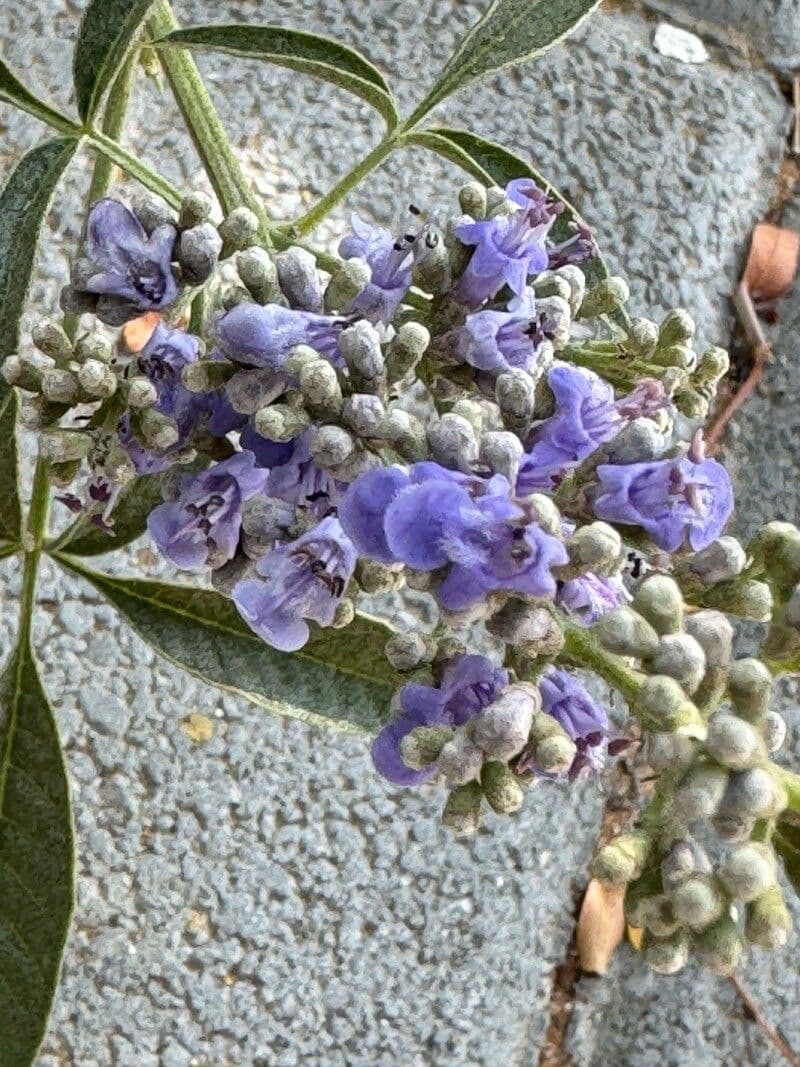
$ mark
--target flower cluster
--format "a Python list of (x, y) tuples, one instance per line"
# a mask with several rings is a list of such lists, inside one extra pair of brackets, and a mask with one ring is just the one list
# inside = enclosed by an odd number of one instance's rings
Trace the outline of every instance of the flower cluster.
[[(705, 455), (701, 425), (728, 364), (722, 349), (695, 352), (693, 320), (677, 309), (659, 324), (627, 316), (627, 286), (617, 277), (586, 285), (598, 252), (586, 227), (560, 219), (564, 209), (528, 178), (499, 189), (470, 184), (460, 191), (460, 213), (450, 218), (419, 212), (399, 237), (356, 217), (330, 274), (299, 244), (278, 252), (262, 247), (256, 216), (240, 208), (215, 225), (204, 197), (188, 196), (177, 216), (151, 197), (127, 205), (109, 198), (93, 205), (62, 305), (85, 319), (75, 342), (49, 321), (34, 330), (35, 355), (8, 357), (2, 374), (25, 394), (24, 418), (41, 433), (41, 451), (66, 506), (114, 537), (114, 508), (138, 477), (157, 478), (163, 500), (148, 514), (147, 529), (162, 554), (181, 570), (205, 572), (263, 642), (286, 653), (301, 650), (316, 628), (347, 627), (366, 596), (407, 586), (429, 595), (439, 615), (435, 630), (394, 632), (384, 652), (400, 678), (393, 715), (373, 742), (374, 767), (394, 785), (446, 784), (445, 823), (462, 832), (476, 829), (484, 805), (503, 815), (517, 811), (531, 782), (562, 783), (600, 772), (606, 760), (639, 738), (633, 721), (618, 734), (606, 710), (572, 673), (573, 666), (603, 664), (649, 736), (649, 762), (680, 783), (664, 804), (661, 832), (637, 829), (599, 854), (597, 875), (630, 884), (630, 918), (646, 927), (646, 956), (658, 970), (673, 970), (692, 948), (718, 969), (736, 954), (731, 902), (746, 901), (751, 941), (775, 943), (785, 925), (761, 824), (778, 813), (785, 798), (764, 761), (779, 742), (780, 720), (766, 709), (770, 685), (759, 660), (731, 662), (729, 613), (773, 623), (766, 647), (773, 661), (800, 657), (800, 533), (780, 523), (746, 551), (724, 532), (734, 504), (730, 479), (718, 461)], [(715, 874), (693, 835), (696, 819), (707, 820), (738, 848)]]

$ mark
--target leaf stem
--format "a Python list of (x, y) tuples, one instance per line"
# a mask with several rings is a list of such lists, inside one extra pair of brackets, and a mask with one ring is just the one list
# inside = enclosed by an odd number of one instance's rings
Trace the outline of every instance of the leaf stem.
[(94, 130), (84, 135), (89, 145), (147, 188), (159, 195), (175, 209), (179, 208), (182, 200), (182, 192), (164, 177), (153, 170), (125, 149), (114, 139), (101, 131)]
[(565, 640), (565, 652), (580, 664), (591, 669), (613, 687), (618, 690), (629, 704), (634, 704), (642, 685), (642, 675), (631, 667), (620, 657), (604, 650), (589, 631), (575, 624), (561, 619)]
[(38, 567), (46, 534), (47, 520), (49, 510), (50, 490), (46, 463), (41, 459), (37, 459), (24, 540), (25, 556), (20, 610), (19, 645), (24, 647), (30, 636)]
[[(110, 90), (101, 127), (103, 134), (118, 143), (122, 133), (126, 114), (134, 84), (138, 60), (135, 52), (124, 63)], [(105, 196), (112, 182), (113, 162), (108, 156), (101, 153), (97, 156), (92, 174), (88, 196), (89, 205)]]

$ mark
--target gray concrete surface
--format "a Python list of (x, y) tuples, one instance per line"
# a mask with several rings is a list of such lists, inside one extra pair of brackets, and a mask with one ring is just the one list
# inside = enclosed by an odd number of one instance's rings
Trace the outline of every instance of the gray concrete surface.
[[(535, 791), (517, 821), (496, 821), (469, 846), (451, 841), (437, 828), (438, 796), (397, 794), (374, 777), (362, 743), (280, 721), (173, 670), (116, 623), (113, 612), (79, 582), (46, 569), (37, 631), (74, 781), (80, 869), (78, 906), (62, 984), (39, 1067), (172, 1067), (245, 1065), (331, 1067), (526, 1067), (537, 1062), (552, 977), (568, 938), (573, 894), (582, 881), (602, 801), (595, 788)], [(441, 118), (469, 126), (530, 156), (583, 208), (615, 266), (629, 273), (642, 312), (681, 302), (697, 313), (705, 340), (726, 340), (731, 322), (727, 301), (749, 230), (770, 199), (788, 113), (773, 77), (719, 52), (704, 66), (690, 69), (653, 52), (651, 19), (615, 9), (594, 19), (574, 41), (532, 66), (468, 90), (442, 109)], [(323, 191), (379, 133), (377, 122), (351, 98), (284, 72), (224, 58), (202, 57), (201, 65), (243, 161), (281, 218)], [(582, 985), (571, 1041), (576, 1063), (717, 1065), (744, 1057), (748, 1044), (725, 987), (708, 979), (653, 982), (626, 952), (608, 983)], [(359, 46), (388, 73), (408, 106), (482, 6), (472, 2), (392, 0), (358, 6), (338, 0), (196, 2), (175, 5), (182, 21), (273, 20), (330, 33)], [(38, 89), (69, 107), (69, 43), (81, 5), (70, 0), (6, 0), (0, 11), (5, 56)], [(451, 196), (458, 172), (416, 153), (393, 158), (352, 201), (384, 221), (400, 222), (408, 199), (433, 205)], [(198, 184), (199, 166), (168, 97), (142, 85), (127, 136), (144, 155), (182, 186)], [(54, 208), (32, 298), (38, 308), (53, 307), (76, 231), (87, 165), (74, 165)], [(745, 971), (766, 1011), (790, 1032), (797, 990), (781, 971), (790, 955)], [(42, 134), (34, 123), (0, 107), (3, 168)], [(741, 487), (772, 474), (773, 455), (739, 441), (734, 450)], [(213, 740), (192, 742), (181, 721), (196, 709), (215, 721)], [(10, 613), (20, 585), (14, 564), (1, 565), (3, 609)], [(108, 567), (147, 572), (149, 561), (136, 550)], [(761, 1067), (777, 1059), (754, 1037), (754, 1062)], [(797, 509), (797, 489), (787, 471), (785, 507)], [(796, 399), (800, 381), (787, 359), (787, 389)], [(341, 227), (341, 211), (322, 235)]]

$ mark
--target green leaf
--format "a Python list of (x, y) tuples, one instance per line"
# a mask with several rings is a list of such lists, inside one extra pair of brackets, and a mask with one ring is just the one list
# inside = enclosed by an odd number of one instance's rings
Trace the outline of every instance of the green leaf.
[(481, 20), (472, 28), (446, 66), (438, 80), (413, 115), (413, 122), (417, 121), (442, 100), (464, 85), (480, 77), (534, 58), (575, 30), (591, 11), (599, 6), (600, 0), (494, 0)]
[(398, 117), (396, 104), (387, 83), (377, 68), (355, 50), (336, 41), (320, 35), (273, 25), (223, 24), (190, 27), (172, 32), (158, 41), (159, 46), (177, 46), (203, 51), (219, 51), (249, 58), (261, 59), (328, 82), (354, 93), (378, 110), (391, 130), (397, 125)]
[[(430, 149), (448, 159), (485, 184), (504, 186), (513, 178), (530, 177), (553, 198), (564, 205), (564, 212), (557, 218), (550, 235), (556, 243), (566, 240), (573, 234), (570, 225), (573, 221), (587, 225), (573, 205), (529, 163), (502, 146), (465, 130), (445, 127), (432, 127), (406, 134), (402, 141)], [(608, 269), (601, 256), (582, 266), (589, 287), (609, 275)]]
[(82, 120), (88, 125), (92, 122), (104, 93), (122, 66), (137, 33), (153, 5), (154, 0), (90, 0), (82, 18), (73, 58), (73, 75), (78, 110)]
[(3, 1067), (31, 1067), (44, 1034), (59, 972), (73, 905), (73, 836), (69, 791), (56, 724), (26, 637), (0, 677), (0, 1026)]
[(14, 390), (7, 388), (4, 392), (0, 392), (0, 539), (6, 539), (13, 543), (19, 543), (22, 535), (22, 521), (17, 474), (17, 448), (15, 432), (16, 402)]
[(275, 713), (353, 732), (376, 729), (388, 718), (390, 697), (400, 680), (382, 653), (391, 631), (379, 621), (360, 615), (350, 627), (340, 630), (314, 628), (310, 641), (299, 653), (285, 654), (269, 647), (249, 629), (230, 600), (213, 591), (152, 581), (113, 577), (91, 571), (67, 557), (58, 556), (61, 563), (89, 581), (114, 604), (136, 633), (168, 660), (207, 681), (242, 694)]
[(800, 816), (792, 812), (786, 812), (781, 817), (773, 834), (772, 841), (774, 848), (783, 861), (786, 874), (796, 893), (800, 896)]

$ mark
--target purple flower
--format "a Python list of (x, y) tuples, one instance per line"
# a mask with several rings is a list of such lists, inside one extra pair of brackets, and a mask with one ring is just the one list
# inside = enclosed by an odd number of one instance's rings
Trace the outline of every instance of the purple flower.
[(307, 618), (323, 626), (330, 626), (334, 619), (336, 609), (352, 575), (356, 560), (356, 551), (335, 517), (329, 516), (291, 543), (280, 545), (261, 558), (255, 568), (263, 580), (249, 579), (240, 582), (233, 588), (233, 600), (242, 618), (268, 645), (286, 652), (296, 651), (305, 645), (310, 634)]
[(308, 509), (311, 513), (321, 518), (332, 509), (334, 500), (346, 486), (339, 482), (316, 464), (311, 455), (310, 443), (314, 430), (310, 428), (298, 437), (288, 443), (276, 443), (262, 437), (249, 425), (241, 434), (240, 442), (242, 447), (251, 450), (255, 455), (257, 464), (270, 469), (265, 491), (268, 495)]
[(531, 179), (519, 179), (509, 183), (506, 189), (507, 197), (520, 206), (518, 210), (486, 220), (460, 224), (454, 233), (463, 244), (475, 246), (475, 250), (453, 293), (455, 299), (471, 308), (496, 295), (505, 284), (519, 297), (524, 293), (529, 275), (539, 274), (548, 267), (549, 257), (544, 241), (559, 211)]
[(606, 521), (641, 526), (661, 549), (672, 553), (687, 541), (695, 551), (706, 547), (721, 535), (733, 509), (733, 492), (727, 470), (715, 460), (704, 458), (702, 435), (699, 430), (688, 453), (678, 458), (624, 465), (600, 465), (597, 470), (599, 484), (594, 503), (595, 514)]
[(397, 785), (408, 786), (420, 784), (430, 779), (436, 772), (436, 764), (416, 772), (403, 763), (400, 753), (400, 745), (403, 738), (415, 728), (435, 725), (460, 726), (476, 716), (496, 699), (508, 682), (508, 671), (495, 666), (486, 657), (479, 655), (465, 655), (450, 661), (445, 668), (439, 688), (413, 683), (405, 684), (400, 693), (401, 712), (378, 735), (373, 743), (372, 754), (374, 765), (380, 774)]
[(494, 590), (505, 589), (535, 596), (553, 596), (556, 587), (550, 568), (567, 561), (563, 542), (530, 522), (524, 510), (510, 494), (510, 485), (502, 475), (486, 480), (448, 470), (432, 462), (414, 464), (407, 473), (397, 468), (376, 469), (359, 477), (347, 491), (339, 507), (341, 523), (361, 554), (385, 563), (400, 562), (421, 571), (443, 570), (437, 597), (444, 608), (456, 611), (465, 610)]
[(644, 379), (628, 397), (616, 401), (612, 386), (590, 370), (557, 361), (548, 373), (548, 383), (555, 397), (556, 413), (535, 428), (529, 442), (529, 451), (523, 456), (517, 484), (517, 494), (524, 496), (542, 489), (552, 490), (570, 469), (593, 453), (599, 445), (613, 438), (626, 420), (654, 413), (666, 403), (663, 387), (656, 380)]
[(559, 588), (555, 603), (580, 625), (587, 626), (593, 625), (604, 615), (631, 599), (619, 577), (603, 577), (590, 572), (565, 582)]
[(408, 242), (395, 239), (387, 229), (364, 222), (356, 213), (351, 218), (351, 225), (354, 232), (344, 237), (339, 246), (339, 253), (344, 259), (357, 257), (365, 260), (371, 269), (371, 281), (352, 302), (348, 310), (359, 313), (370, 319), (389, 323), (410, 287), (412, 278), (413, 252)]
[(72, 281), (74, 291), (97, 297), (95, 309), (99, 318), (110, 325), (119, 326), (147, 311), (161, 310), (170, 305), (178, 296), (178, 286), (170, 266), (177, 233), (176, 228), (168, 224), (160, 225), (148, 236), (135, 214), (119, 201), (106, 198), (95, 203), (88, 216), (84, 238), (84, 258), (77, 262)]
[(573, 221), (568, 225), (573, 234), (564, 241), (548, 249), (549, 257), (549, 269), (554, 270), (569, 264), (577, 265), (591, 261), (599, 256), (599, 249), (590, 229), (582, 222)]
[(516, 368), (531, 372), (536, 367), (543, 345), (550, 337), (543, 316), (536, 316), (534, 293), (527, 287), (524, 294), (510, 303), (507, 311), (484, 310), (468, 315), (463, 326), (452, 332), (448, 340), (456, 359), (483, 371), (498, 372)]
[(300, 344), (309, 345), (337, 366), (344, 366), (338, 347), (338, 336), (349, 320), (345, 318), (329, 316), (291, 309), (275, 304), (261, 305), (253, 303), (244, 303), (236, 306), (219, 319), (216, 329), (218, 343), (224, 355), (234, 362), (252, 367), (280, 369), (291, 349)]
[(539, 682), (543, 710), (557, 721), (576, 744), (578, 751), (569, 772), (569, 779), (574, 779), (584, 768), (599, 772), (603, 765), (607, 748), (609, 721), (607, 711), (596, 702), (585, 688), (573, 675), (549, 666), (541, 675)]
[(160, 505), (148, 517), (148, 528), (160, 551), (178, 567), (187, 570), (195, 570), (205, 566), (218, 567), (233, 558), (238, 545), (241, 526), (241, 506), (243, 502), (264, 489), (268, 472), (257, 468), (251, 452), (241, 452), (207, 469), (182, 479), (177, 500)]

